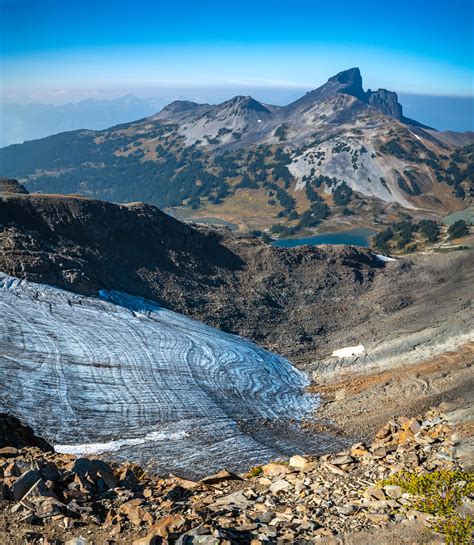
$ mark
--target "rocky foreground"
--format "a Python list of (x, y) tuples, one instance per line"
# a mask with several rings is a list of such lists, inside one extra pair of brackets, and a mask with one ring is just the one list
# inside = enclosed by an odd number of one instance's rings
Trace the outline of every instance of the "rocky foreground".
[[(380, 429), (371, 444), (356, 443), (347, 451), (315, 458), (298, 456), (254, 468), (246, 475), (238, 475), (225, 470), (196, 482), (171, 475), (164, 479), (148, 474), (145, 468), (129, 465), (111, 465), (99, 459), (80, 458), (56, 453), (17, 421), (4, 415), (0, 420), (1, 439), (0, 460), (0, 542), (12, 544), (73, 545), (126, 544), (141, 545), (164, 544), (229, 544), (384, 543), (444, 543), (468, 543), (472, 524), (473, 478), (469, 473), (461, 473), (463, 462), (458, 456), (458, 438), (444, 411), (451, 408), (447, 403), (418, 418), (396, 418)], [(441, 486), (442, 503), (433, 510), (429, 502), (420, 500), (420, 483), (413, 485), (413, 478)]]

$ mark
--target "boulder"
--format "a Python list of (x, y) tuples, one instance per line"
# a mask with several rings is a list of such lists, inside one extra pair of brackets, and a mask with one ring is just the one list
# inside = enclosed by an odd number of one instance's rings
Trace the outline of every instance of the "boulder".
[(66, 506), (62, 503), (54, 498), (50, 497), (46, 497), (41, 499), (36, 505), (35, 513), (38, 518), (47, 518), (63, 514), (66, 510)]
[(308, 460), (302, 456), (297, 455), (290, 458), (289, 463), (290, 467), (304, 472), (308, 472), (314, 470), (316, 466), (316, 462)]
[(168, 538), (168, 536), (175, 533), (183, 527), (186, 523), (186, 519), (180, 515), (169, 515), (159, 520), (154, 524), (152, 529), (155, 533), (164, 538)]
[(276, 494), (280, 492), (288, 490), (291, 486), (289, 482), (283, 479), (281, 479), (276, 481), (270, 485), (269, 489), (272, 494)]
[(281, 475), (286, 474), (290, 472), (290, 468), (286, 465), (278, 463), (270, 463), (261, 467), (264, 475), (268, 477), (272, 477)]
[(41, 475), (45, 481), (51, 481), (56, 482), (60, 477), (60, 473), (56, 465), (52, 462), (48, 461), (40, 464), (40, 471)]
[(39, 471), (35, 470), (29, 470), (21, 475), (13, 484), (11, 489), (12, 493), (12, 496), (15, 501), (20, 501), (29, 492), (31, 492), (33, 487), (41, 491), (40, 494), (44, 493), (46, 486), (45, 482), (42, 477)]
[(7, 477), (19, 477), (22, 473), (20, 467), (16, 461), (8, 464), (6, 468), (4, 470), (4, 476)]
[(118, 477), (120, 486), (127, 489), (134, 490), (137, 485), (137, 478), (135, 474), (129, 467), (123, 469), (119, 472)]
[(389, 521), (389, 515), (385, 514), (373, 513), (366, 513), (365, 516), (372, 522), (376, 524), (387, 524)]
[(403, 491), (401, 487), (396, 485), (388, 485), (383, 488), (383, 489), (388, 497), (395, 500), (399, 499), (402, 495)]
[(74, 537), (70, 539), (65, 542), (65, 545), (91, 545), (91, 543), (87, 538), (80, 536), (76, 537)]
[(249, 507), (253, 502), (246, 498), (242, 491), (241, 490), (228, 494), (217, 499), (214, 503), (214, 505), (219, 506), (223, 506), (234, 505), (239, 508), (243, 509)]
[(372, 499), (372, 498), (379, 501), (383, 501), (386, 499), (385, 496), (384, 492), (380, 489), (376, 487), (369, 487), (364, 493), (364, 497), (369, 498), (367, 499)]
[(331, 473), (333, 473), (337, 475), (345, 475), (347, 472), (343, 469), (339, 467), (328, 462), (324, 462), (324, 467), (328, 469)]
[(352, 456), (342, 455), (331, 459), (331, 463), (335, 465), (343, 465), (352, 463), (355, 460), (351, 457)]
[(18, 449), (8, 446), (6, 447), (0, 448), (0, 458), (9, 458), (16, 457), (18, 454)]
[(244, 480), (240, 476), (225, 469), (224, 469), (213, 475), (205, 477), (200, 481), (205, 484), (215, 484), (226, 481), (233, 480)]
[(138, 526), (143, 523), (152, 524), (153, 522), (153, 516), (147, 511), (141, 507), (144, 502), (138, 498), (137, 499), (133, 499), (126, 502), (119, 507), (119, 512), (125, 515), (129, 519), (131, 523)]
[(402, 430), (400, 431), (398, 435), (398, 440), (399, 444), (404, 444), (413, 439), (415, 435), (413, 431), (408, 427), (406, 428), (408, 429)]
[(154, 533), (149, 533), (147, 536), (140, 538), (137, 539), (132, 542), (132, 545), (166, 545), (168, 542), (160, 536), (155, 535)]
[(372, 452), (372, 457), (378, 459), (383, 458), (387, 455), (387, 451), (385, 447), (377, 447), (379, 448), (375, 448)]

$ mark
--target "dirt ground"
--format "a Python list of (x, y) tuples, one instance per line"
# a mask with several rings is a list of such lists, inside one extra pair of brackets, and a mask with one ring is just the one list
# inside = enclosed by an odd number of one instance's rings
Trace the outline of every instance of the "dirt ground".
[(385, 544), (402, 545), (438, 545), (445, 543), (443, 536), (436, 534), (428, 529), (421, 521), (414, 520), (405, 522), (401, 524), (390, 524), (384, 527), (363, 532), (354, 532), (350, 534), (337, 536), (323, 539), (317, 542), (323, 545), (381, 545)]
[(321, 428), (349, 436), (356, 436), (366, 439), (370, 437), (388, 420), (401, 415), (418, 415), (430, 407), (445, 402), (460, 400), (460, 405), (471, 411), (474, 394), (474, 376), (472, 368), (474, 361), (474, 343), (467, 343), (457, 350), (415, 365), (405, 365), (378, 372), (370, 373), (346, 369), (328, 377), (324, 377), (321, 383), (315, 383), (309, 388), (322, 396), (323, 404), (317, 413)]

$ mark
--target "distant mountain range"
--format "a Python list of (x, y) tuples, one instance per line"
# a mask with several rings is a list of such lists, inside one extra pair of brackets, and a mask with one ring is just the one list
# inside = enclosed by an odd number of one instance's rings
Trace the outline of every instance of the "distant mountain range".
[(396, 93), (382, 89), (364, 91), (359, 68), (352, 68), (330, 78), (327, 83), (286, 106), (265, 105), (249, 96), (238, 96), (217, 105), (201, 104), (189, 101), (174, 101), (155, 115), (100, 131), (74, 131), (0, 149), (1, 175), (20, 178), (30, 191), (57, 193), (79, 193), (119, 202), (140, 200), (164, 207), (178, 207), (178, 214), (191, 212), (192, 216), (208, 216), (227, 220), (247, 228), (273, 228), (273, 232), (291, 232), (314, 227), (324, 220), (341, 221), (359, 219), (366, 223), (377, 223), (407, 212), (424, 215), (439, 215), (462, 208), (473, 196), (472, 147), (462, 147), (474, 141), (474, 133), (439, 132), (404, 116)]
[(1, 128), (0, 133), (0, 147), (29, 140), (40, 138), (61, 132), (79, 129), (104, 129), (116, 124), (150, 115), (163, 105), (157, 100), (137, 98), (133, 95), (127, 95), (119, 98), (108, 100), (88, 99), (78, 102), (58, 105), (37, 103), (25, 104), (8, 103), (0, 107)]
[[(19, 103), (11, 102), (0, 105), (0, 147), (44, 137), (66, 131), (80, 129), (100, 130), (121, 123), (151, 115), (170, 102), (172, 97), (185, 96), (193, 100), (213, 103), (220, 102), (227, 97), (225, 88), (210, 88), (203, 89), (184, 88), (157, 89), (147, 92), (154, 98), (140, 98), (131, 94), (111, 100), (90, 98), (81, 101), (57, 105), (41, 103)], [(442, 96), (398, 93), (408, 117), (412, 117), (439, 130), (468, 131), (473, 129), (474, 117), (474, 97)], [(254, 88), (247, 87), (239, 89), (238, 87), (231, 90), (237, 94), (255, 94), (263, 102), (289, 103), (299, 96), (297, 89), (264, 87)]]

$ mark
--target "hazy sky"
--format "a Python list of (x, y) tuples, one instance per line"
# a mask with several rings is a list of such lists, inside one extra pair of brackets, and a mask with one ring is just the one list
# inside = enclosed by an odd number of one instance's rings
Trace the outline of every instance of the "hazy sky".
[(383, 87), (401, 92), (464, 96), (473, 94), (473, 63), (474, 51), (473, 20), (474, 0), (347, 1), (343, 0), (230, 0), (213, 1), (145, 0), (0, 0), (0, 49), (2, 100), (29, 99), (51, 102), (98, 95), (113, 96), (120, 92), (137, 92), (149, 96), (155, 88), (217, 87), (263, 87), (295, 89), (316, 87), (338, 71), (354, 66), (361, 67), (365, 87)]

